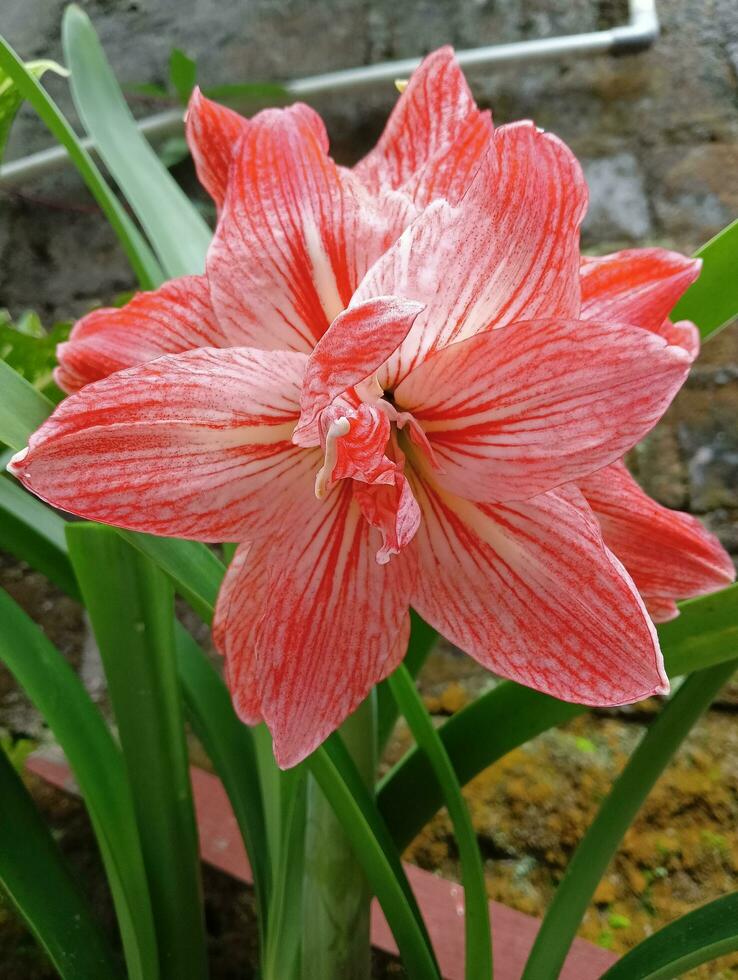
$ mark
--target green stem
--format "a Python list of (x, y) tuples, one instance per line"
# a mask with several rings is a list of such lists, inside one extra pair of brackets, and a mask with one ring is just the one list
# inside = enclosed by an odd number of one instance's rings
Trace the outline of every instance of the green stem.
[[(312, 776), (309, 778), (303, 894), (302, 980), (368, 980), (370, 973), (370, 889), (352, 848), (331, 806)], [(368, 788), (373, 787), (376, 765), (375, 751), (376, 707), (374, 697), (370, 696), (341, 727), (340, 735)]]

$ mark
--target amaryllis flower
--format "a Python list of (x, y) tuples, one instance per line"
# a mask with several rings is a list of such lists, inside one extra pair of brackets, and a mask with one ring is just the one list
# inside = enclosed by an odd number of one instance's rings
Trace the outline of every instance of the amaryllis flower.
[[(304, 105), (286, 110), (269, 110), (249, 120), (194, 91), (186, 115), (186, 136), (200, 181), (213, 199), (221, 215), (225, 205), (231, 164), (242, 140), (256, 167), (270, 167), (265, 155), (258, 160), (253, 150), (262, 131), (281, 126), (289, 133), (295, 127), (284, 118), (299, 112), (304, 129), (311, 131), (317, 146), (312, 160), (303, 152), (302, 165), (312, 167), (315, 181), (320, 167), (331, 171), (321, 179), (334, 184), (331, 207), (342, 208), (342, 198), (351, 199), (344, 229), (339, 219), (333, 232), (337, 246), (346, 234), (359, 262), (348, 282), (339, 284), (342, 295), (328, 302), (336, 312), (345, 305), (365, 268), (429, 202), (441, 197), (455, 204), (467, 189), (493, 134), (490, 112), (479, 110), (450, 48), (445, 47), (428, 56), (409, 81), (375, 149), (350, 172), (323, 157), (329, 141), (320, 118)], [(68, 394), (113, 372), (167, 354), (205, 346), (228, 347), (245, 343), (269, 349), (285, 345), (286, 349), (302, 349), (270, 319), (263, 324), (265, 332), (274, 328), (274, 338), (244, 337), (239, 325), (215, 315), (210, 288), (222, 294), (217, 262), (210, 261), (206, 276), (190, 276), (168, 282), (157, 290), (137, 294), (124, 308), (101, 308), (80, 319), (67, 342), (56, 348), (59, 362), (54, 379)], [(247, 243), (254, 267), (261, 263), (260, 238), (271, 231), (262, 225), (268, 213), (252, 214)], [(323, 333), (330, 319), (312, 317), (308, 338), (314, 343)], [(258, 202), (257, 195), (232, 205), (223, 220), (230, 221), (232, 209)], [(255, 170), (247, 176), (252, 183), (270, 180), (268, 173)], [(276, 172), (291, 182), (282, 158)]]
[[(241, 542), (219, 597), (214, 627), (237, 709), (245, 722), (267, 721), (280, 765), (293, 765), (320, 743), (400, 661), (405, 651), (410, 605), (451, 640), (498, 674), (583, 704), (614, 704), (637, 700), (667, 687), (656, 635), (631, 577), (603, 541), (600, 525), (576, 484), (619, 460), (659, 419), (685, 378), (692, 357), (657, 333), (611, 316), (582, 316), (578, 236), (587, 193), (577, 161), (561, 142), (526, 123), (501, 128), (488, 138), (466, 192), (453, 203), (444, 197), (429, 201), (397, 239), (409, 216), (404, 171), (368, 189), (355, 174), (334, 166), (315, 113), (301, 106), (250, 120), (230, 163), (216, 235), (192, 305), (181, 291), (182, 323), (197, 347), (126, 368), (85, 386), (61, 404), (10, 467), (30, 490), (66, 511), (136, 530), (200, 540)], [(202, 348), (205, 331), (219, 339)]]

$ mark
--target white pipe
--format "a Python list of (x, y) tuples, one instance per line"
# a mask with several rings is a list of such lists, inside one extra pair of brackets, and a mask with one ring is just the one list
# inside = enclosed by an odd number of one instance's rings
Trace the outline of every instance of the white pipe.
[[(629, 0), (629, 19), (628, 24), (608, 30), (482, 47), (456, 51), (457, 60), (465, 69), (544, 61), (569, 56), (581, 56), (608, 53), (616, 55), (644, 50), (652, 45), (658, 37), (659, 24), (654, 0)], [(408, 76), (419, 64), (422, 59), (414, 58), (386, 62), (312, 76), (287, 82), (284, 87), (292, 95), (304, 97), (349, 89)], [(8, 189), (59, 169), (70, 161), (64, 147), (57, 145), (6, 164), (0, 171), (0, 189)], [(178, 108), (161, 112), (138, 121), (140, 132), (151, 138), (162, 138), (182, 130), (183, 110)], [(88, 137), (81, 141), (87, 150), (95, 152), (95, 143)]]

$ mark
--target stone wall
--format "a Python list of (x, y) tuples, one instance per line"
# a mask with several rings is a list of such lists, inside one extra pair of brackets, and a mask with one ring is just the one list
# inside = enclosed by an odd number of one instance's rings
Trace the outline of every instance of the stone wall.
[[(590, 183), (591, 205), (584, 232), (586, 247), (599, 251), (635, 244), (662, 244), (690, 251), (738, 214), (738, 16), (735, 0), (659, 0), (662, 35), (655, 47), (644, 53), (473, 73), (469, 77), (480, 101), (491, 106), (499, 123), (526, 116), (561, 135), (582, 159)], [(626, 0), (429, 0), (400, 4), (393, 0), (220, 0), (88, 0), (83, 5), (94, 21), (120, 79), (140, 82), (163, 81), (170, 48), (178, 45), (197, 59), (204, 84), (251, 79), (279, 79), (421, 53), (448, 41), (459, 47), (592, 30), (625, 21)], [(76, 176), (70, 172), (28, 185), (0, 199), (0, 303), (15, 313), (32, 306), (47, 317), (77, 315), (94, 302), (130, 286), (130, 273), (117, 245)], [(733, 327), (706, 348), (685, 391), (634, 461), (643, 482), (665, 503), (701, 512), (734, 550), (738, 552), (738, 331)], [(317, 99), (314, 105), (325, 114), (338, 159), (350, 163), (372, 143), (396, 95), (391, 85)], [(61, 55), (58, 37), (63, 0), (3, 0), (0, 29), (26, 58)], [(20, 155), (49, 144), (48, 137), (29, 111), (24, 111), (14, 132), (9, 155)], [(54, 78), (48, 85), (66, 108), (65, 82)], [(157, 107), (136, 100), (134, 110), (144, 114)], [(177, 171), (189, 183), (185, 167)]]

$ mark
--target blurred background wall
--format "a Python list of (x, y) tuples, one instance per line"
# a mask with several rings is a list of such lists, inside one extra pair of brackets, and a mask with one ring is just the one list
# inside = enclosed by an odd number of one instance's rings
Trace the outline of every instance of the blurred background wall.
[[(526, 65), (469, 75), (478, 101), (491, 106), (498, 123), (526, 116), (563, 137), (582, 160), (591, 187), (591, 205), (584, 232), (585, 248), (601, 251), (632, 245), (658, 244), (690, 251), (738, 214), (738, 12), (735, 0), (658, 0), (663, 35), (651, 51), (622, 57), (601, 56), (546, 65)], [(600, 29), (626, 21), (626, 0), (318, 0), (87, 0), (82, 4), (92, 18), (122, 82), (164, 82), (171, 47), (180, 47), (197, 60), (202, 85), (249, 80), (275, 80), (423, 53), (447, 41), (460, 47)], [(69, 171), (0, 196), (0, 304), (15, 314), (30, 306), (48, 320), (78, 314), (132, 285), (125, 260), (78, 178)], [(738, 332), (733, 328), (707, 347), (676, 405), (633, 462), (643, 482), (662, 502), (702, 513), (733, 551), (738, 552)], [(387, 84), (314, 100), (326, 118), (337, 158), (351, 163), (371, 145), (397, 95), (391, 85)], [(65, 0), (2, 0), (0, 29), (26, 58), (61, 57), (58, 29)], [(8, 156), (16, 156), (47, 146), (50, 138), (27, 109), (16, 124)], [(48, 74), (48, 86), (67, 109), (65, 82)], [(162, 107), (136, 98), (133, 111), (144, 115)], [(177, 167), (175, 174), (197, 193), (187, 164)]]

